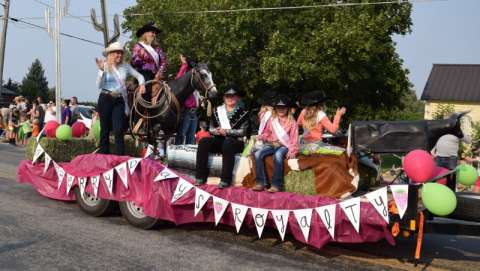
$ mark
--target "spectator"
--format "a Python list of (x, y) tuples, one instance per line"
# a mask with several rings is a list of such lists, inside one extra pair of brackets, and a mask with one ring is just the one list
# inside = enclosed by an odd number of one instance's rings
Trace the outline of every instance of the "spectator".
[(207, 137), (211, 137), (211, 135), (208, 130), (208, 126), (206, 121), (200, 121), (199, 126), (200, 127), (200, 131), (197, 132), (195, 136), (196, 144), (198, 144), (202, 139)]
[(32, 129), (31, 124), (28, 118), (27, 119), (27, 114), (21, 111), (20, 116), (20, 120), (18, 124), (18, 131), (19, 129), (18, 136), (18, 142), (23, 145), (26, 145), (29, 138), (31, 137), (32, 133)]
[(62, 101), (62, 105), (61, 120), (61, 124), (65, 124), (69, 125), (72, 123), (70, 123), (72, 119), (72, 113), (69, 106), (70, 100), (66, 99)]
[(70, 105), (70, 109), (72, 117), (71, 123), (73, 124), (74, 122), (78, 120), (79, 117), (78, 113), (79, 113), (77, 109), (78, 107), (78, 100), (76, 96), (74, 96), (71, 98)]
[(43, 123), (45, 124), (50, 121), (56, 121), (55, 103), (52, 101), (50, 101), (47, 106), (47, 108), (45, 112), (44, 122)]
[(41, 107), (42, 107), (45, 112), (47, 108), (47, 104), (44, 103), (42, 97), (38, 96), (36, 99), (36, 100)]
[(40, 127), (41, 122), (40, 122), (38, 118), (37, 118), (33, 120), (32, 125), (32, 137), (37, 137), (41, 130)]
[(39, 103), (38, 100), (34, 100), (33, 102), (33, 106), (32, 108), (33, 114), (31, 118), (32, 122), (32, 124), (34, 120), (38, 120), (39, 125), (40, 129), (42, 129), (45, 116), (45, 112), (43, 108)]

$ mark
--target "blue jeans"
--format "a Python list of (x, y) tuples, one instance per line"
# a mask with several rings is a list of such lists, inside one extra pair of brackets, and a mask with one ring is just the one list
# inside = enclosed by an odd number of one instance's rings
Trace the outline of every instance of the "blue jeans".
[(457, 160), (458, 160), (457, 156), (444, 157), (440, 157), (438, 155), (435, 159), (436, 163), (437, 166), (447, 168), (447, 169), (452, 170), (457, 166)]
[(264, 145), (260, 150), (256, 151), (254, 155), (256, 166), (256, 183), (265, 186), (267, 179), (265, 169), (264, 159), (266, 156), (273, 155), (274, 166), (272, 180), (272, 185), (278, 188), (282, 188), (283, 186), (284, 159), (288, 152), (288, 148), (283, 146), (279, 147), (275, 147), (270, 145)]
[(190, 144), (195, 144), (195, 135), (197, 128), (198, 118), (196, 114), (196, 112), (186, 109), (181, 114), (180, 126), (177, 134), (175, 140), (175, 145)]

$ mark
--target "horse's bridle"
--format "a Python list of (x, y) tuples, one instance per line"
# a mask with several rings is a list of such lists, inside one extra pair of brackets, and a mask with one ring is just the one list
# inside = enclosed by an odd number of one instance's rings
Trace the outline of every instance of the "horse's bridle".
[(210, 86), (206, 86), (202, 79), (201, 78), (199, 73), (201, 72), (197, 71), (194, 67), (194, 69), (192, 69), (192, 75), (190, 85), (191, 83), (192, 88), (194, 88), (195, 90), (194, 79), (198, 82), (199, 82), (201, 88), (203, 88), (204, 96), (204, 97), (208, 99), (208, 95), (207, 95), (210, 90), (216, 86), (213, 82)]

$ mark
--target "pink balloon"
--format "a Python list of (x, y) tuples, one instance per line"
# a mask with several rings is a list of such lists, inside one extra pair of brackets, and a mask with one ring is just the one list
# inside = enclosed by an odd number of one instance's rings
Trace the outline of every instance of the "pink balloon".
[(476, 182), (475, 186), (478, 187), (480, 187), (480, 177), (479, 177)]
[[(432, 177), (433, 178), (437, 177), (438, 176), (442, 175), (448, 172), (449, 172), (449, 170), (445, 168), (436, 166), (434, 173)], [(436, 181), (436, 182), (440, 184), (445, 185), (447, 184), (447, 177), (440, 179)]]
[(423, 150), (413, 150), (406, 155), (404, 159), (403, 166), (406, 174), (413, 182), (422, 183), (430, 179), (434, 174), (436, 166), (432, 157), (429, 153)]
[(59, 125), (57, 121), (52, 120), (48, 122), (47, 122), (44, 128), (45, 134), (50, 138), (56, 138), (56, 130)]
[(72, 136), (75, 137), (81, 137), (85, 134), (86, 130), (86, 125), (85, 127), (84, 123), (76, 121), (72, 126)]

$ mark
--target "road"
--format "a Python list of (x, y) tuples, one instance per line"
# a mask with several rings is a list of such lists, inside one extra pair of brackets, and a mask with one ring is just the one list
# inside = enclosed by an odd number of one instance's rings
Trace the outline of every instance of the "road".
[(479, 226), (475, 224), (468, 227), (475, 236), (426, 234), (424, 244), (422, 261), (416, 268), (410, 260), (415, 242), (411, 239), (400, 240), (395, 248), (384, 242), (369, 244), (347, 245), (329, 245), (319, 250), (309, 248), (291, 241), (279, 243), (276, 232), (266, 230), (264, 239), (258, 240), (255, 232), (239, 235), (235, 234), (233, 229), (226, 227), (215, 227), (211, 225), (193, 225), (177, 227), (166, 225), (157, 230), (146, 231), (135, 228), (127, 224), (120, 215), (102, 218), (94, 218), (83, 213), (76, 204), (50, 200), (41, 196), (30, 186), (16, 182), (16, 167), (23, 156), (23, 148), (0, 144), (0, 270), (83, 270), (87, 269), (106, 270), (286, 270), (480, 270), (480, 247)]

